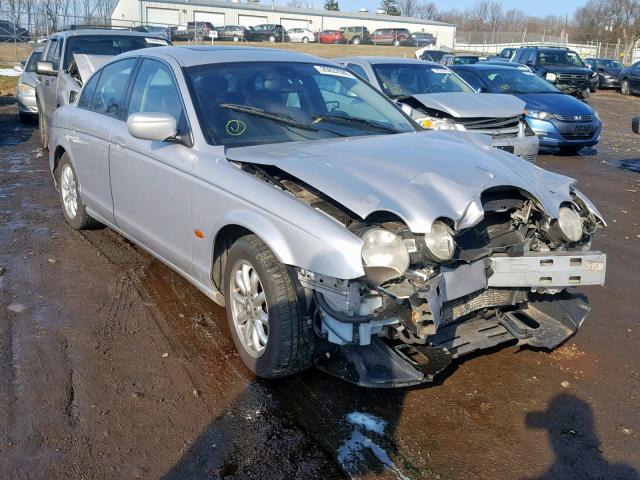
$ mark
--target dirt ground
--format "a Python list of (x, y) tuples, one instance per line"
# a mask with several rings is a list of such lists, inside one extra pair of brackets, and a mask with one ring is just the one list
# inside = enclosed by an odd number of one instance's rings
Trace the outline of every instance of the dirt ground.
[(224, 312), (176, 274), (109, 229), (78, 233), (66, 227), (34, 126), (21, 127), (11, 97), (0, 100), (0, 426), (0, 479), (67, 479), (138, 478), (193, 479), (216, 478), (296, 479), (317, 478), (508, 479), (640, 479), (640, 325), (638, 294), (640, 254), (640, 141), (630, 133), (630, 117), (640, 113), (640, 99), (601, 91), (589, 101), (601, 112), (605, 127), (601, 144), (577, 157), (541, 156), (540, 166), (575, 177), (609, 222), (609, 228), (596, 236), (594, 247), (608, 253), (607, 286), (587, 289), (594, 310), (577, 335), (553, 354), (509, 348), (477, 356), (458, 364), (434, 386), (392, 391), (363, 390), (314, 370), (284, 381), (259, 381), (243, 367), (230, 339)]

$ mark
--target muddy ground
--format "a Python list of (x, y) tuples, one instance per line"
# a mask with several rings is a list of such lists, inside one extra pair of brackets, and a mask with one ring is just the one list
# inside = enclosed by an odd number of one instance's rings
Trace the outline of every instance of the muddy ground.
[(604, 118), (605, 130), (601, 145), (577, 157), (541, 156), (540, 166), (575, 177), (610, 222), (607, 230), (597, 235), (594, 246), (609, 253), (607, 287), (587, 289), (594, 309), (580, 332), (553, 354), (509, 348), (471, 358), (457, 365), (434, 386), (407, 390), (381, 391), (360, 389), (313, 370), (294, 378), (273, 382), (259, 381), (243, 367), (230, 339), (224, 312), (176, 274), (109, 229), (78, 233), (66, 227), (34, 126), (20, 127), (10, 98), (0, 104), (0, 267), (4, 273), (0, 277), (0, 479), (160, 478), (175, 479), (226, 478), (326, 478), (497, 479), (640, 479), (640, 293), (640, 141), (630, 133), (630, 117), (640, 113), (640, 100), (602, 91), (590, 100)]

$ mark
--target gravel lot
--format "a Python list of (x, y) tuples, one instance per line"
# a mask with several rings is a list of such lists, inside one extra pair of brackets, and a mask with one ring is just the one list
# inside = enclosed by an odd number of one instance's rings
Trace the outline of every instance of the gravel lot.
[(0, 477), (9, 479), (142, 478), (192, 479), (209, 478), (287, 478), (536, 479), (640, 479), (640, 322), (637, 286), (640, 281), (640, 141), (630, 131), (630, 117), (640, 113), (640, 99), (623, 97), (613, 92), (600, 92), (589, 100), (600, 112), (606, 125), (601, 145), (577, 157), (541, 156), (539, 166), (575, 177), (609, 222), (609, 228), (598, 235), (594, 246), (609, 254), (607, 287), (586, 289), (594, 310), (579, 333), (553, 354), (509, 348), (471, 358), (459, 364), (434, 387), (385, 391), (359, 389), (314, 370), (294, 378), (273, 382), (258, 381), (243, 367), (229, 337), (224, 312), (173, 272), (109, 229), (79, 233), (66, 227), (38, 139), (37, 127), (21, 127), (11, 98), (0, 97), (0, 424)]

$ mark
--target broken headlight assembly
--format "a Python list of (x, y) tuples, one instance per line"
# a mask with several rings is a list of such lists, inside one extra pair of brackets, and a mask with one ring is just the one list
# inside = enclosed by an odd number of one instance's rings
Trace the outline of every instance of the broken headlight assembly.
[(552, 222), (551, 227), (551, 234), (556, 241), (572, 243), (578, 242), (583, 237), (583, 227), (582, 220), (578, 213), (572, 208), (568, 206), (564, 206), (560, 208), (559, 217)]
[(460, 124), (456, 124), (452, 119), (448, 118), (439, 118), (428, 116), (423, 116), (416, 119), (417, 123), (423, 128), (433, 130), (453, 130), (464, 131), (466, 130), (464, 126)]
[(372, 227), (364, 230), (359, 234), (364, 243), (362, 249), (362, 259), (364, 268), (367, 278), (371, 283), (376, 285), (397, 277), (405, 273), (409, 266), (410, 262), (410, 256), (407, 247), (399, 236), (389, 230), (379, 227)]

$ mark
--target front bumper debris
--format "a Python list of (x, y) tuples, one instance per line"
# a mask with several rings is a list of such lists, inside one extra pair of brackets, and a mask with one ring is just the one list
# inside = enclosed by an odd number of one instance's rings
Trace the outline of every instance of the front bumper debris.
[[(362, 386), (373, 387), (393, 387), (414, 385), (431, 381), (455, 359), (474, 352), (508, 343), (546, 349), (555, 348), (576, 332), (588, 314), (590, 307), (585, 296), (567, 291), (566, 287), (605, 284), (606, 255), (596, 251), (573, 251), (575, 252), (531, 253), (521, 256), (497, 255), (453, 268), (442, 267), (440, 273), (420, 283), (416, 280), (378, 288), (396, 304), (394, 315), (386, 308), (383, 315), (370, 322), (343, 323), (321, 311), (322, 329), (328, 340), (324, 354), (319, 355), (316, 362), (318, 368)], [(408, 335), (404, 342), (401, 335), (384, 340), (376, 334), (395, 324), (403, 327)]]
[(555, 295), (535, 295), (520, 309), (503, 313), (489, 318), (475, 317), (469, 320), (447, 325), (428, 338), (425, 345), (411, 345), (403, 343), (396, 345), (387, 344), (381, 338), (374, 338), (369, 346), (350, 345), (342, 346), (317, 357), (316, 364), (317, 368), (364, 387), (379, 388), (403, 387), (432, 382), (438, 374), (446, 370), (454, 360), (479, 350), (487, 349), (504, 344), (510, 344), (551, 350), (557, 347), (576, 332), (588, 314), (590, 307), (584, 295), (566, 292)]

